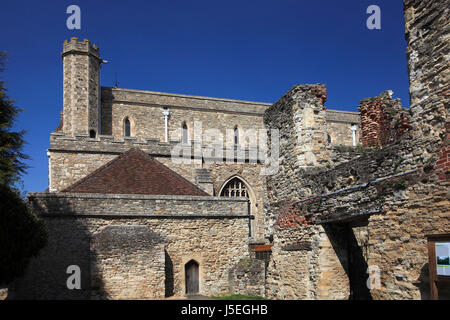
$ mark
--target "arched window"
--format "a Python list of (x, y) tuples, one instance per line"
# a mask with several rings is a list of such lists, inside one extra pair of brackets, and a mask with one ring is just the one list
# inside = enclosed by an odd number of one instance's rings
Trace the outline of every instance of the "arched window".
[(248, 190), (247, 189), (245, 184), (242, 180), (237, 177), (235, 177), (226, 184), (222, 189), (220, 196), (225, 197), (244, 197), (249, 198)]
[(127, 116), (127, 118), (125, 118), (124, 123), (124, 136), (129, 137), (131, 136), (131, 126), (130, 121)]
[(237, 126), (234, 129), (234, 144), (237, 145), (239, 144), (239, 130)]
[[(255, 199), (253, 191), (250, 190), (250, 186), (247, 185), (243, 180), (238, 177), (234, 177), (227, 181), (220, 191), (220, 197), (243, 197), (248, 199), (248, 214), (252, 215), (257, 212)], [(250, 237), (254, 235), (256, 231), (256, 223), (254, 219), (249, 220), (249, 235)]]
[(182, 142), (184, 143), (188, 143), (188, 128), (186, 123), (184, 122), (182, 126)]

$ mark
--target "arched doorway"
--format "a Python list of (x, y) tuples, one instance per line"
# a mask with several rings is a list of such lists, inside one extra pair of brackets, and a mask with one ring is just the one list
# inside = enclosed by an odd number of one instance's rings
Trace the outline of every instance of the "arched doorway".
[(199, 264), (194, 260), (190, 260), (185, 266), (185, 278), (186, 290), (186, 294), (194, 294), (199, 292)]

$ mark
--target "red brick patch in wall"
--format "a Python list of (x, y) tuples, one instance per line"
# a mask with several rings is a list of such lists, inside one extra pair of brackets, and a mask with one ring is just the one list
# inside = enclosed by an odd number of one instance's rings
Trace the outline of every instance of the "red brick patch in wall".
[(374, 98), (363, 99), (358, 107), (361, 114), (362, 142), (365, 147), (377, 146), (381, 147), (397, 141), (408, 132), (411, 131), (411, 128), (409, 115), (406, 110), (402, 108), (398, 100), (392, 100), (386, 91), (379, 96)]
[(327, 98), (327, 89), (325, 85), (324, 85), (319, 84), (312, 87), (311, 92), (313, 94), (319, 99), (321, 100), (323, 104), (326, 102)]
[(309, 225), (311, 222), (309, 218), (305, 214), (295, 203), (288, 203), (279, 207), (278, 210), (279, 213), (276, 224), (281, 228), (296, 227), (304, 225)]
[(443, 181), (449, 179), (450, 165), (450, 158), (449, 156), (450, 152), (450, 148), (445, 146), (439, 151), (438, 155), (438, 159), (434, 167), (434, 171), (437, 175), (439, 180)]

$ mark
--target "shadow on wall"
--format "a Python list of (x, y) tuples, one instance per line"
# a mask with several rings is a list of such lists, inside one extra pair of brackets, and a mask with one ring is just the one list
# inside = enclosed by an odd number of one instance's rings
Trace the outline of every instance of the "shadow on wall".
[[(39, 202), (30, 197), (30, 204), (37, 213), (49, 213), (43, 218), (49, 233), (48, 245), (42, 249), (38, 256), (32, 260), (23, 277), (14, 282), (9, 291), (8, 299), (148, 299), (163, 298), (165, 291), (165, 269), (164, 240), (146, 225), (131, 223), (129, 219), (115, 220), (109, 219), (81, 217), (76, 218), (70, 204), (64, 198), (52, 197)], [(67, 273), (69, 265), (79, 267), (80, 288), (69, 289), (67, 282), (74, 284), (74, 271)], [(98, 232), (94, 232), (95, 225), (101, 226)]]
[(106, 226), (92, 237), (91, 248), (92, 299), (148, 299), (163, 298), (165, 291), (165, 265), (164, 240), (156, 233), (150, 230), (148, 226), (136, 223), (130, 224), (126, 219)]
[[(70, 206), (64, 199), (56, 198), (49, 198), (47, 204), (48, 210), (30, 198), (30, 204), (34, 211), (39, 214), (47, 212), (62, 212), (67, 213), (67, 216), (54, 217), (44, 216), (43, 219), (47, 228), (49, 233), (48, 245), (40, 251), (39, 255), (30, 262), (23, 277), (15, 281), (9, 291), (9, 299), (89, 299), (91, 295), (90, 286), (90, 281), (91, 277), (90, 270), (90, 234), (82, 219), (77, 219), (71, 216), (72, 212)], [(68, 289), (67, 283), (73, 272), (67, 273), (68, 267), (74, 265), (80, 267), (80, 289)]]
[[(367, 285), (368, 276), (367, 272), (368, 266), (363, 252), (363, 248), (359, 245), (351, 225), (347, 223), (342, 223), (338, 224), (330, 224), (324, 225), (324, 229), (333, 248), (340, 262), (348, 277), (350, 289), (348, 296), (350, 300), (373, 300)], [(359, 225), (367, 225), (367, 221), (359, 222)]]
[(165, 297), (170, 297), (174, 295), (174, 278), (173, 263), (166, 249), (164, 249), (165, 259)]

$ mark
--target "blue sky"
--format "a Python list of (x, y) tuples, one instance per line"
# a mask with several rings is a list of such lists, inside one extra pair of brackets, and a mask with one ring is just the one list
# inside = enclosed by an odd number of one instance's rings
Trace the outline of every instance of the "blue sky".
[[(60, 55), (63, 41), (71, 37), (86, 38), (99, 46), (102, 58), (110, 62), (102, 68), (101, 81), (102, 86), (113, 86), (117, 72), (119, 87), (176, 93), (267, 102), (274, 102), (296, 83), (323, 83), (327, 85), (328, 95), (327, 108), (355, 111), (361, 98), (375, 96), (387, 89), (393, 90), (395, 97), (401, 98), (404, 106), (409, 106), (408, 83), (402, 0), (352, 0), (342, 1), (324, 0), (304, 1), (300, 0), (218, 1), (214, 0), (108, 1), (3, 1), (0, 16), (0, 28), (2, 35), (0, 49), (9, 52), (8, 68), (1, 76), (6, 82), (8, 93), (24, 111), (16, 122), (16, 129), (27, 129), (25, 152), (33, 158), (28, 163), (31, 167), (23, 178), (25, 191), (45, 191), (48, 183), (48, 168), (46, 150), (49, 146), (49, 134), (57, 127), (62, 106), (62, 63)], [(76, 3), (81, 9), (81, 30), (68, 30), (66, 26), (66, 7)], [(374, 4), (381, 8), (381, 30), (366, 29), (367, 7)]]

